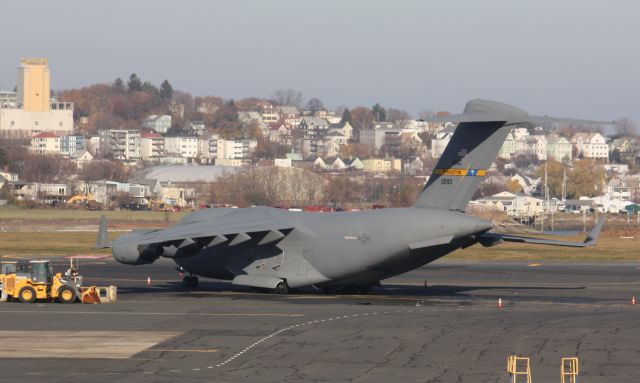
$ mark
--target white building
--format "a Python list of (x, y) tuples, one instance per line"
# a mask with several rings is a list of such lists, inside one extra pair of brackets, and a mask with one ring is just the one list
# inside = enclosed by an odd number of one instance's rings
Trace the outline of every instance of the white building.
[(33, 153), (40, 154), (60, 154), (60, 138), (56, 134), (49, 132), (45, 132), (35, 135), (31, 140), (31, 145), (30, 149)]
[(571, 143), (576, 150), (578, 157), (594, 159), (601, 159), (608, 160), (609, 154), (609, 146), (606, 142), (606, 140), (602, 134), (595, 132), (578, 132), (571, 139)]
[(142, 125), (143, 128), (149, 129), (162, 134), (166, 134), (171, 127), (172, 123), (172, 117), (169, 115), (149, 115), (144, 121)]
[(431, 144), (432, 145), (431, 150), (431, 158), (440, 158), (442, 155), (445, 149), (449, 143), (454, 133), (454, 129), (450, 128), (445, 128), (437, 133), (432, 139)]
[(525, 138), (526, 146), (526, 154), (534, 156), (539, 160), (544, 162), (547, 158), (547, 141), (544, 135), (531, 135)]
[(185, 158), (194, 159), (198, 157), (198, 139), (195, 137), (165, 137), (165, 153), (169, 155), (174, 155)]
[(164, 142), (165, 141), (164, 137), (157, 133), (145, 133), (141, 135), (140, 144), (140, 156), (143, 160), (150, 161), (159, 161), (163, 157), (165, 153)]
[(498, 156), (500, 158), (508, 160), (512, 158), (516, 152), (516, 141), (512, 132), (509, 132), (504, 142), (499, 151)]
[(231, 140), (218, 140), (217, 154), (217, 158), (222, 159), (242, 159), (249, 160), (253, 151), (254, 151), (257, 145), (257, 141), (248, 139), (235, 139)]
[(103, 130), (99, 132), (100, 140), (100, 151), (103, 155), (110, 156), (115, 159), (122, 160), (136, 161), (140, 159), (140, 144), (141, 134), (139, 130), (112, 129), (114, 130)]
[(561, 161), (570, 162), (572, 159), (572, 145), (570, 141), (565, 138), (556, 134), (552, 134), (547, 137), (547, 158), (552, 159), (557, 161)]
[(218, 135), (207, 134), (198, 138), (198, 156), (202, 163), (213, 163), (218, 156), (218, 143), (219, 139)]

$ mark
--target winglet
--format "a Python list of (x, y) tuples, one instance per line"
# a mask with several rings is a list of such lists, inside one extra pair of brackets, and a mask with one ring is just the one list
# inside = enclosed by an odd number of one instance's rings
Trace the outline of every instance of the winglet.
[(598, 237), (604, 225), (606, 219), (606, 215), (602, 214), (599, 218), (596, 224), (586, 238), (584, 242), (585, 246), (591, 246), (596, 245)]
[(111, 248), (111, 244), (108, 240), (107, 224), (107, 220), (106, 215), (102, 215), (101, 217), (98, 234), (96, 244), (92, 249), (96, 250), (100, 249)]

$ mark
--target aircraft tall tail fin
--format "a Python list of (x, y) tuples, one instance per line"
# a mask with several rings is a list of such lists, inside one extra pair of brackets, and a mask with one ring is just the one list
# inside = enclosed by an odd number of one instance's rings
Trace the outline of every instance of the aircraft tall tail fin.
[(525, 111), (516, 107), (495, 101), (477, 99), (467, 102), (463, 114), (455, 115), (439, 116), (428, 120), (432, 122), (455, 122), (459, 124), (422, 193), (413, 207), (435, 208), (464, 211), (473, 194), (492, 163), (495, 159), (511, 128), (523, 123), (550, 122), (565, 122), (600, 123), (595, 121), (567, 119), (562, 118), (531, 116)]
[(422, 193), (414, 205), (416, 207), (446, 209), (451, 210), (464, 211), (473, 194), (486, 174), (487, 170), (495, 159), (512, 126), (505, 125), (506, 121), (491, 121), (463, 122), (458, 125), (447, 147), (439, 160)]

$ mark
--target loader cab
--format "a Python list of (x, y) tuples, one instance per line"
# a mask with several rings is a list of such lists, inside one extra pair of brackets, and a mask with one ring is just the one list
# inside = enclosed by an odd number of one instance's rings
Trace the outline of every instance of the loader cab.
[(32, 283), (37, 284), (44, 284), (48, 285), (52, 284), (53, 280), (53, 273), (52, 269), (51, 262), (47, 260), (39, 260), (35, 261), (29, 261), (29, 269), (31, 276)]
[(0, 275), (5, 275), (15, 273), (17, 270), (17, 262), (13, 261), (3, 261), (0, 265)]

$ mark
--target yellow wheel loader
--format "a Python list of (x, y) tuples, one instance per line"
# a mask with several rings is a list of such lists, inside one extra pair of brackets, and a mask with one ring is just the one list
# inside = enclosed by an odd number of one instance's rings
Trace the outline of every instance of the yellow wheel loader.
[(51, 262), (47, 260), (38, 260), (25, 263), (7, 262), (3, 262), (0, 268), (0, 279), (2, 294), (2, 300), (9, 300), (16, 299), (24, 303), (32, 303), (39, 299), (46, 300), (56, 300), (61, 303), (74, 303), (78, 298), (82, 298), (82, 276), (72, 267), (64, 274), (58, 273), (54, 274), (51, 266)]

